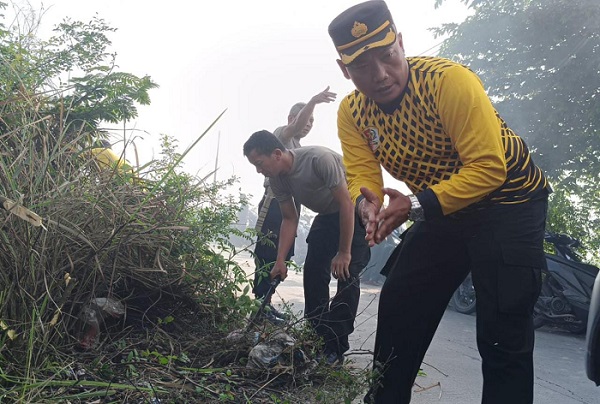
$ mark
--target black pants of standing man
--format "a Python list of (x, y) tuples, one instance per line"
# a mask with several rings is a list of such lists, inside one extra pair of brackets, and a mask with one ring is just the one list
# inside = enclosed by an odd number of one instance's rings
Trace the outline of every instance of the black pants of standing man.
[(498, 205), (482, 210), (447, 216), (439, 220), (419, 222), (411, 227), (388, 263), (392, 269), (381, 291), (375, 349), (375, 369), (383, 375), (364, 401), (386, 404), (405, 404), (410, 402), (412, 387), (423, 359), (452, 294), (471, 270), (477, 295), (476, 327), (478, 348), (482, 359), (483, 385), (482, 404), (529, 404), (533, 402), (533, 364), (534, 330), (532, 320), (533, 307), (539, 294), (541, 279), (541, 270), (545, 265), (543, 247), (547, 202), (545, 197), (539, 200), (513, 205)]
[(360, 295), (360, 274), (367, 264), (370, 257), (370, 250), (365, 239), (365, 230), (360, 224), (356, 216), (352, 242), (351, 253), (352, 258), (349, 267), (350, 279), (344, 280), (338, 279), (336, 294), (330, 303), (329, 286), (331, 278), (331, 263), (338, 251), (340, 230), (339, 219), (339, 212), (331, 214), (320, 214), (316, 216), (311, 226), (307, 240), (307, 254), (303, 270), (303, 278), (305, 302), (305, 315), (319, 336), (325, 340), (325, 350), (340, 355), (349, 349), (348, 337), (353, 331)]

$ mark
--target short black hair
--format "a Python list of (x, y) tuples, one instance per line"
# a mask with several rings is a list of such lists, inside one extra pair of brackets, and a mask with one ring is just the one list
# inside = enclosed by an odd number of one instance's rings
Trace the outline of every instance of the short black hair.
[(271, 155), (276, 149), (280, 149), (282, 151), (286, 151), (286, 148), (276, 136), (270, 132), (266, 130), (262, 130), (252, 134), (250, 137), (245, 143), (243, 147), (243, 153), (246, 157), (254, 150), (258, 153), (262, 155)]

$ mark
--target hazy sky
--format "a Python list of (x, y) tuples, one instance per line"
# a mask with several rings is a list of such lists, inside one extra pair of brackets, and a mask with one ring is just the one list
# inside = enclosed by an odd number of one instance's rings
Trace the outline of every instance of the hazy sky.
[[(207, 1), (99, 0), (51, 0), (44, 2), (32, 0), (28, 2), (36, 10), (44, 7), (42, 35), (67, 16), (74, 20), (89, 21), (96, 13), (118, 31), (109, 36), (113, 44), (111, 50), (116, 51), (119, 70), (139, 75), (150, 75), (161, 87), (150, 91), (152, 105), (139, 108), (139, 118), (127, 125), (140, 131), (135, 142), (143, 164), (157, 154), (159, 134), (165, 133), (178, 138), (181, 152), (196, 139), (223, 110), (228, 110), (216, 126), (185, 159), (186, 171), (205, 175), (214, 169), (218, 139), (220, 135), (219, 170), (216, 178), (224, 179), (236, 174), (240, 179), (238, 186), (244, 193), (253, 195), (251, 202), (256, 205), (262, 194), (262, 178), (243, 156), (242, 145), (252, 132), (263, 129), (272, 130), (286, 123), (289, 107), (299, 101), (307, 101), (313, 95), (328, 86), (339, 95), (336, 103), (316, 106), (314, 130), (303, 140), (303, 145), (318, 144), (340, 151), (336, 130), (336, 115), (340, 98), (353, 89), (352, 83), (343, 77), (335, 61), (337, 55), (327, 32), (328, 23), (346, 8), (359, 2), (355, 0), (254, 0)], [(398, 28), (402, 33), (407, 55), (434, 55), (441, 40), (434, 38), (426, 29), (446, 22), (461, 22), (468, 12), (459, 0), (448, 0), (444, 7), (434, 11), (433, 0), (388, 0), (388, 4)], [(398, 182), (386, 178), (386, 186), (401, 187)], [(127, 158), (133, 159), (133, 151), (127, 150)], [(121, 130), (114, 140), (124, 137)], [(10, 25), (10, 16), (4, 21)]]

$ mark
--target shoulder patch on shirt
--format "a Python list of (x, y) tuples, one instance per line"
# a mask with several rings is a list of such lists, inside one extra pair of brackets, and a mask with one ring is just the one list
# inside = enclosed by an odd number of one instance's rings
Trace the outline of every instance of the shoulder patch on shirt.
[(368, 127), (362, 131), (363, 135), (367, 142), (371, 150), (374, 152), (376, 151), (380, 144), (379, 135), (377, 128), (372, 127)]

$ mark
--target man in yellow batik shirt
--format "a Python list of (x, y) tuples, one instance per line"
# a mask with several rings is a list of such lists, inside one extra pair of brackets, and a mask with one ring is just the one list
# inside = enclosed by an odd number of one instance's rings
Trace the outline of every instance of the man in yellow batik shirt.
[[(385, 2), (375, 0), (356, 5), (343, 12), (330, 23), (329, 32), (339, 56), (338, 64), (344, 76), (353, 82), (357, 89), (341, 100), (338, 115), (338, 129), (350, 193), (364, 225), (370, 246), (380, 242), (395, 229), (408, 220), (414, 223), (386, 265), (388, 276), (381, 290), (374, 357), (375, 371), (382, 377), (375, 381), (365, 401), (379, 403), (410, 403), (412, 387), (424, 357), (453, 291), (471, 270), (477, 295), (477, 342), (482, 361), (483, 383), (482, 403), (527, 404), (533, 402), (533, 359), (534, 333), (532, 315), (541, 284), (541, 270), (545, 265), (543, 243), (549, 187), (542, 171), (534, 163), (525, 142), (507, 125), (494, 108), (478, 76), (465, 66), (438, 57), (405, 57), (402, 35), (398, 32)], [(393, 188), (383, 188), (382, 169), (408, 186), (412, 195), (404, 195)], [(382, 210), (385, 194), (390, 200)]]

